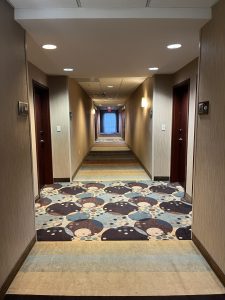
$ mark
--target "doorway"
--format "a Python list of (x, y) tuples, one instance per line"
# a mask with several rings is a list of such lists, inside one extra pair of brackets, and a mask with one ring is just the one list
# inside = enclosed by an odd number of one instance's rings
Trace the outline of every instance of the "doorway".
[(186, 181), (187, 159), (188, 132), (188, 118), (189, 104), (190, 84), (190, 80), (185, 81), (180, 84), (175, 86), (173, 90), (173, 111), (172, 132), (171, 155), (171, 171), (170, 182), (177, 182), (181, 184), (186, 189)]
[(33, 93), (35, 118), (36, 138), (37, 163), (38, 179), (38, 183), (39, 191), (45, 184), (49, 184), (53, 183), (52, 159), (51, 138), (50, 116), (49, 101), (49, 91), (47, 87), (45, 87), (34, 81), (33, 82)]
[(118, 134), (119, 130), (118, 131), (119, 124), (118, 111), (105, 111), (101, 110), (100, 113), (100, 132), (101, 134), (110, 135)]

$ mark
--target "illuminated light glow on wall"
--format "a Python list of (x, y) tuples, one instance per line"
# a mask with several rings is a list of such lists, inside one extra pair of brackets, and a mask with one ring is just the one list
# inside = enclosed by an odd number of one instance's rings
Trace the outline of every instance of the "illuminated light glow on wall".
[(144, 97), (142, 97), (141, 102), (141, 106), (142, 108), (146, 108), (147, 106), (147, 99)]

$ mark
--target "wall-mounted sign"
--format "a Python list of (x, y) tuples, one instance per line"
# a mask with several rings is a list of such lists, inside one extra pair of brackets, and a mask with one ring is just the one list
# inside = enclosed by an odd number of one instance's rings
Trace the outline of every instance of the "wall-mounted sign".
[(28, 103), (26, 102), (18, 101), (18, 115), (23, 116), (28, 116), (29, 110)]

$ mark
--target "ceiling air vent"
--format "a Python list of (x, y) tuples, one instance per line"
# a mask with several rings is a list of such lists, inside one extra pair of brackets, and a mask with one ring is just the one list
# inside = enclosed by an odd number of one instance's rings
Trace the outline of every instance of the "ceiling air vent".
[(97, 78), (76, 78), (76, 80), (80, 83), (99, 83), (99, 79)]

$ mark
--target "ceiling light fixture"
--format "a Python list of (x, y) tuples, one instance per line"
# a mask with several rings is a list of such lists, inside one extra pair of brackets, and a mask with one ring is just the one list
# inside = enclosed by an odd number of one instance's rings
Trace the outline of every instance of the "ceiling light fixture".
[(142, 108), (146, 108), (147, 106), (147, 99), (144, 97), (142, 97), (141, 102), (141, 106)]
[(182, 47), (182, 45), (178, 43), (177, 44), (173, 44), (167, 45), (167, 48), (170, 49), (177, 49)]
[(113, 88), (115, 86), (111, 85), (106, 86), (109, 88)]
[(156, 71), (160, 69), (157, 67), (149, 67), (148, 69), (151, 71)]
[(57, 46), (52, 44), (46, 44), (41, 47), (44, 49), (49, 50), (53, 50), (57, 48)]
[(74, 68), (64, 68), (63, 70), (66, 72), (73, 72), (74, 70)]

